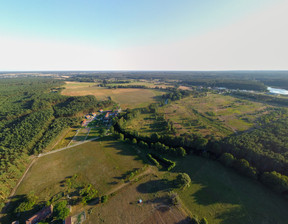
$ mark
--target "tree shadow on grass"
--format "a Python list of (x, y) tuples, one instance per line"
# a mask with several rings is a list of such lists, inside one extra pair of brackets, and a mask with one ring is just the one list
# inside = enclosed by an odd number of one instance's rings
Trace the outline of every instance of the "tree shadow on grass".
[[(256, 209), (257, 206), (264, 206), (256, 203), (259, 196), (259, 201), (261, 204), (263, 194), (269, 193), (265, 188), (261, 189), (262, 186), (246, 177), (241, 176), (225, 167), (217, 162), (199, 157), (190, 158), (188, 157), (181, 161), (181, 164), (173, 169), (174, 172), (184, 172), (189, 175), (193, 184), (191, 187), (196, 186), (198, 190), (187, 196), (198, 205), (207, 206), (216, 206), (216, 212), (219, 205), (226, 207), (227, 206), (226, 210), (219, 208), (219, 212), (215, 214), (215, 218), (223, 220), (220, 222), (224, 224), (237, 223), (280, 223), (277, 214), (270, 210), (269, 214), (260, 214), (263, 210), (263, 213), (270, 208), (275, 209), (274, 205), (270, 206), (268, 202), (264, 209)], [(189, 189), (184, 190), (189, 192)]]
[(166, 191), (170, 190), (173, 186), (173, 181), (169, 181), (165, 179), (160, 179), (162, 180), (152, 180), (141, 184), (136, 187), (138, 188), (136, 188), (139, 193), (145, 193), (147, 194), (152, 193), (156, 193), (160, 191)]
[[(245, 212), (243, 208), (237, 207), (238, 208), (233, 208), (228, 210), (228, 211), (222, 213), (215, 217), (218, 219), (222, 219), (221, 224), (229, 224), (237, 222), (238, 223), (254, 223), (254, 221), (250, 219), (249, 220), (249, 216), (247, 216), (247, 212)], [(266, 222), (269, 223), (271, 222)], [(277, 223), (276, 221), (275, 223)]]
[[(118, 150), (118, 154), (126, 156), (134, 156), (134, 160), (141, 160), (145, 162), (139, 155), (137, 152), (137, 151), (136, 147), (138, 148), (138, 146), (135, 146), (131, 144), (126, 143), (117, 141), (115, 143), (115, 138), (114, 141), (110, 142), (106, 145), (109, 147), (112, 147)], [(142, 149), (139, 148), (140, 152)]]
[(177, 224), (193, 224), (193, 222), (192, 222), (190, 217), (188, 217), (176, 223)]

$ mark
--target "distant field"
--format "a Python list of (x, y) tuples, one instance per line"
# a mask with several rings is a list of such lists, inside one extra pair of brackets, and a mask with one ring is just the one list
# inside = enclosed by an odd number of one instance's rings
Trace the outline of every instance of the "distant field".
[(241, 224), (245, 223), (254, 224), (286, 224), (288, 219), (288, 213), (286, 212), (288, 208), (288, 201), (281, 198), (281, 196), (276, 194), (257, 182), (241, 176), (234, 171), (224, 167), (216, 161), (194, 156), (189, 156), (176, 163), (178, 164), (174, 171), (185, 172), (191, 177), (192, 183), (189, 189), (179, 193), (181, 199), (192, 214), (196, 214), (201, 217), (205, 216), (210, 223), (217, 224)]
[(74, 96), (94, 95), (97, 99), (102, 100), (108, 99), (108, 97), (112, 97), (110, 98), (121, 105), (122, 109), (129, 108), (133, 108), (144, 107), (152, 103), (157, 101), (157, 97), (161, 96), (164, 92), (159, 90), (149, 89), (137, 89), (133, 88), (115, 89), (110, 89), (103, 87), (98, 87), (98, 85), (94, 83), (74, 82), (66, 82), (65, 88), (62, 92), (63, 95)]
[[(200, 133), (204, 136), (213, 134), (216, 137), (221, 138), (234, 133), (244, 131), (249, 129), (255, 125), (255, 122), (258, 117), (266, 113), (267, 106), (261, 103), (253, 102), (246, 100), (240, 100), (230, 96), (215, 94), (210, 94), (206, 97), (202, 97), (198, 98), (188, 97), (178, 101), (173, 101), (169, 104), (158, 108), (158, 112), (164, 115), (165, 119), (172, 121), (177, 133), (177, 134), (186, 133)], [(154, 118), (153, 114), (145, 113), (147, 114), (142, 114), (138, 117), (127, 122), (126, 125), (126, 129), (135, 130), (144, 135), (150, 135), (156, 132), (165, 134), (162, 124)]]
[(185, 98), (179, 101), (174, 102), (160, 109), (160, 112), (165, 113), (165, 118), (173, 121), (179, 133), (192, 132), (201, 132), (204, 136), (213, 134), (217, 137), (223, 137), (236, 132), (247, 130), (253, 126), (255, 119), (265, 112), (266, 107), (264, 104), (245, 100), (240, 100), (236, 98), (229, 96), (217, 94), (210, 94), (206, 97), (194, 98), (193, 97)]
[(161, 122), (156, 120), (153, 114), (149, 113), (144, 113), (142, 114), (141, 114), (136, 118), (129, 120), (125, 123), (125, 129), (128, 129), (132, 131), (136, 130), (140, 133), (139, 134), (146, 136), (150, 136), (151, 134), (156, 132), (160, 134), (165, 134), (166, 132), (161, 123)]
[(138, 80), (140, 81), (129, 80), (132, 82), (128, 83), (112, 83), (107, 85), (109, 86), (113, 86), (117, 85), (126, 86), (137, 85), (146, 86), (152, 88), (158, 87), (161, 88), (173, 87), (173, 85), (167, 84), (167, 83), (155, 80), (147, 81), (149, 80)]

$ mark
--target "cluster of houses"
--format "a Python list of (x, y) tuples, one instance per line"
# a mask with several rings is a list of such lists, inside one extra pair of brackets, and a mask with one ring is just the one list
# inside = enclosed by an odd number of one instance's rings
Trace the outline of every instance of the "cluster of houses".
[[(121, 108), (119, 108), (119, 109), (107, 111), (105, 111), (102, 109), (99, 110), (100, 114), (106, 114), (102, 117), (103, 121), (104, 122), (109, 122), (111, 118), (115, 117), (121, 112)], [(93, 113), (85, 115), (85, 119), (82, 122), (82, 126), (87, 126), (89, 122), (91, 122), (94, 118), (95, 120), (96, 115), (97, 115), (94, 111)]]
[(103, 111), (102, 109), (98, 111), (101, 113), (105, 113), (105, 115), (103, 119), (104, 122), (109, 122), (110, 119), (117, 116), (119, 112), (120, 113), (121, 112), (121, 108), (119, 109), (117, 109), (113, 111)]
[(82, 126), (87, 126), (87, 124), (93, 120), (96, 116), (97, 115), (94, 111), (93, 113), (85, 115), (85, 118), (82, 122)]

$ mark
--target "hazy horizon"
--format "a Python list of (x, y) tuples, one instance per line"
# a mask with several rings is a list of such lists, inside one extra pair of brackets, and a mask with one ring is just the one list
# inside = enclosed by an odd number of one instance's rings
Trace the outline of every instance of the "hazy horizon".
[(261, 71), (266, 70), (273, 71), (277, 70), (284, 71), (288, 70), (287, 58), (288, 46), (287, 42), (288, 0), (250, 0), (236, 1), (220, 0), (216, 3), (211, 0), (203, 2), (192, 0), (169, 1), (159, 0), (136, 1), (128, 0), (119, 2), (115, 1), (108, 2), (91, 0), (83, 2), (64, 0), (60, 2), (55, 0), (40, 2), (31, 0), (24, 2), (20, 1), (6, 2), (2, 3), (2, 12), (0, 16), (0, 71), (30, 71), (163, 71)]

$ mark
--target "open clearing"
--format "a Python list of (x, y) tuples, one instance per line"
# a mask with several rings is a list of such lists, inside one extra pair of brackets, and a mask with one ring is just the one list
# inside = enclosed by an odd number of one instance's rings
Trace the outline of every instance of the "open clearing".
[(239, 99), (225, 95), (207, 93), (209, 96), (197, 98), (189, 97), (176, 102), (174, 102), (160, 109), (160, 112), (164, 113), (165, 118), (173, 121), (178, 133), (184, 133), (189, 132), (193, 133), (198, 132), (205, 136), (208, 135), (214, 134), (215, 137), (224, 137), (235, 132), (244, 131), (249, 129), (253, 126), (255, 121), (261, 114), (265, 113), (266, 106), (263, 104)]
[[(158, 108), (158, 112), (163, 115), (166, 120), (172, 121), (178, 135), (184, 133), (200, 133), (204, 136), (213, 135), (217, 138), (222, 138), (236, 132), (246, 131), (254, 126), (258, 117), (266, 113), (267, 108), (264, 104), (245, 100), (241, 100), (227, 95), (214, 94), (208, 93), (208, 96), (199, 98), (189, 97), (183, 99)], [(134, 131), (135, 130), (144, 135), (150, 135), (156, 132), (165, 133), (165, 131), (161, 125), (161, 122), (156, 121), (153, 114), (146, 113), (148, 114), (143, 114), (127, 122), (126, 128)]]
[(179, 192), (180, 197), (192, 214), (196, 214), (200, 217), (205, 216), (210, 223), (217, 224), (241, 224), (245, 223), (254, 224), (286, 224), (288, 219), (288, 212), (287, 214), (288, 205), (287, 200), (282, 199), (281, 196), (274, 193), (260, 183), (239, 175), (234, 171), (227, 168), (215, 161), (195, 156), (189, 156), (176, 163), (178, 164), (174, 171), (188, 173), (192, 181), (191, 187), (182, 192)]
[(65, 88), (62, 92), (63, 95), (72, 96), (77, 96), (94, 95), (97, 99), (101, 100), (105, 100), (111, 97), (111, 99), (117, 103), (119, 103), (122, 109), (131, 108), (135, 108), (144, 107), (150, 104), (150, 103), (157, 102), (158, 97), (166, 92), (160, 91), (162, 90), (146, 89), (127, 88), (117, 89), (110, 89), (103, 87), (98, 87), (98, 85), (94, 83), (74, 82), (66, 82)]
[(125, 129), (127, 129), (133, 131), (137, 130), (139, 134), (145, 136), (149, 136), (153, 133), (157, 132), (159, 134), (165, 134), (166, 132), (165, 128), (162, 128), (166, 126), (164, 125), (163, 127), (162, 121), (157, 121), (155, 118), (154, 114), (150, 113), (141, 113), (143, 114), (139, 114), (137, 118), (135, 118), (128, 120), (125, 124)]
[[(60, 182), (64, 180), (67, 177), (77, 174), (82, 180), (84, 182), (93, 184), (100, 194), (104, 194), (112, 187), (114, 187), (121, 183), (121, 178), (123, 174), (135, 168), (140, 168), (144, 166), (143, 162), (137, 155), (134, 149), (122, 143), (111, 141), (99, 141), (95, 142), (90, 142), (64, 151), (39, 158), (32, 167), (15, 194), (26, 194), (33, 191), (38, 195), (40, 200), (47, 200), (53, 195), (63, 190)], [(43, 173), (45, 173), (45, 178), (43, 178)]]

